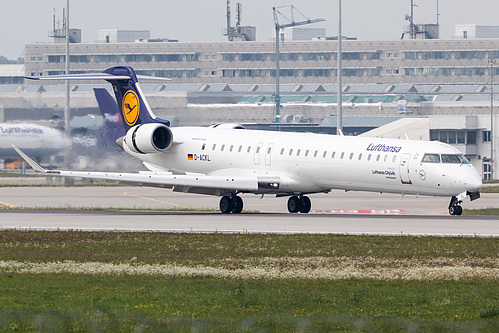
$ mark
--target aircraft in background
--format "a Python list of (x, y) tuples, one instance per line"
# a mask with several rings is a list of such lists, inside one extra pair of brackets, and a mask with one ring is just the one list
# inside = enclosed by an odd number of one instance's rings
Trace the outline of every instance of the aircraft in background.
[(12, 148), (14, 144), (34, 158), (39, 161), (58, 154), (62, 154), (67, 149), (71, 146), (71, 141), (59, 130), (45, 126), (28, 123), (0, 123), (0, 159), (19, 158), (19, 154)]
[(326, 193), (334, 189), (450, 197), (449, 214), (462, 215), (462, 202), (468, 195), (472, 201), (479, 198), (482, 184), (480, 176), (464, 155), (455, 148), (444, 143), (328, 135), (247, 130), (236, 124), (225, 124), (209, 127), (169, 127), (169, 122), (156, 117), (147, 103), (133, 69), (127, 66), (116, 66), (97, 74), (89, 74), (34, 77), (29, 79), (103, 79), (112, 84), (126, 133), (115, 142), (125, 151), (142, 162), (151, 172), (131, 173), (115, 173), (44, 170), (21, 151), (17, 150), (31, 165), (35, 170), (61, 176), (105, 179), (141, 185), (171, 188), (175, 191), (220, 196), (220, 209), (222, 213), (240, 213), (243, 208), (243, 201), (239, 194), (250, 193), (264, 195), (289, 196), (287, 207), (290, 213), (308, 213), (311, 208), (311, 200), (307, 195), (315, 193)]

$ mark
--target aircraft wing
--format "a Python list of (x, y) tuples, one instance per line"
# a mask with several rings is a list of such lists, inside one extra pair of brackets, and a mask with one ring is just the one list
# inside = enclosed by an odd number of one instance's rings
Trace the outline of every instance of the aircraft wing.
[(276, 179), (261, 179), (257, 177), (232, 177), (201, 175), (179, 175), (167, 173), (146, 172), (134, 173), (104, 172), (71, 171), (45, 170), (17, 147), (13, 147), (26, 161), (34, 170), (45, 173), (57, 176), (108, 180), (126, 184), (133, 184), (141, 186), (163, 187), (172, 188), (177, 191), (193, 193), (212, 194), (223, 193), (227, 191), (257, 192), (259, 188), (267, 188), (278, 187), (278, 183)]

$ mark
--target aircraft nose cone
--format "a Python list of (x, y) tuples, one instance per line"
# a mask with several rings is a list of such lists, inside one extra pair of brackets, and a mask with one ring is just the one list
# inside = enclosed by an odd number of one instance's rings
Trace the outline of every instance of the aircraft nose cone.
[(482, 181), (479, 175), (477, 173), (476, 175), (472, 175), (466, 179), (466, 187), (467, 191), (472, 192), (477, 192), (481, 189), (482, 185)]

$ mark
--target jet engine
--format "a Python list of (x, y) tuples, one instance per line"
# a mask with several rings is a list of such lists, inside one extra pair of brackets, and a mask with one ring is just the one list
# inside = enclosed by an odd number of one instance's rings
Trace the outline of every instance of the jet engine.
[(142, 154), (164, 152), (170, 147), (173, 141), (173, 135), (170, 129), (165, 125), (157, 123), (147, 123), (131, 127), (126, 134), (124, 141), (125, 144), (131, 151)]

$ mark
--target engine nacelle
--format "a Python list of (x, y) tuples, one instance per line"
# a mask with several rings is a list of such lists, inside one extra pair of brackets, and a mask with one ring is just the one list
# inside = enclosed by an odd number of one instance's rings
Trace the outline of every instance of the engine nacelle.
[(126, 134), (124, 142), (129, 149), (134, 152), (143, 154), (148, 153), (157, 153), (166, 151), (171, 145), (173, 141), (173, 135), (170, 129), (165, 125), (157, 123), (148, 123), (135, 126), (129, 129)]

